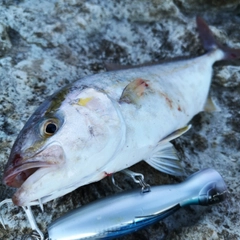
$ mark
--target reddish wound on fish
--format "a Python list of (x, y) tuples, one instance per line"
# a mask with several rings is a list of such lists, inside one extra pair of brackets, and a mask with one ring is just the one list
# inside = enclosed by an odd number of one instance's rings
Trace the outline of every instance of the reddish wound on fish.
[(178, 107), (178, 111), (182, 111), (181, 107), (179, 105)]
[(145, 90), (148, 86), (147, 82), (144, 80), (140, 78), (138, 79), (137, 79), (132, 83), (133, 85), (132, 84), (132, 89), (136, 92), (137, 96), (140, 96), (138, 97), (142, 96)]
[(174, 107), (172, 105), (172, 100), (170, 100), (166, 95), (166, 101), (169, 103), (167, 104), (171, 107), (170, 108)]
[(112, 173), (108, 173), (104, 171), (105, 176), (107, 177), (112, 175)]
[(172, 105), (172, 101), (167, 95), (167, 94), (161, 92), (160, 94), (165, 98), (169, 107), (172, 108), (173, 106)]
[(164, 97), (166, 101), (170, 108), (173, 108), (173, 104), (172, 106), (173, 101), (164, 93), (160, 92), (160, 95)]

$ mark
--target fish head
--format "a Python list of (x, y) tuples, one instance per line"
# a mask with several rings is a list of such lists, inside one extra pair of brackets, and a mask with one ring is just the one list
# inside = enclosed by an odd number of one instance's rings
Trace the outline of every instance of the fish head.
[(106, 94), (90, 88), (82, 89), (66, 87), (52, 96), (44, 102), (39, 107), (27, 122), (19, 134), (12, 148), (9, 159), (4, 172), (4, 183), (9, 186), (18, 188), (12, 199), (15, 204), (20, 206), (33, 205), (32, 203), (40, 199), (43, 203), (65, 194), (82, 185), (99, 180), (104, 177), (104, 168), (114, 156), (122, 140), (122, 129), (119, 114)]

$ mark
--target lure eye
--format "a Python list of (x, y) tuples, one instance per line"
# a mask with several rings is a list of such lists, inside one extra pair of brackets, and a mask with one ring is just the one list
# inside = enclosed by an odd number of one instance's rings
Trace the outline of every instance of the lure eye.
[(44, 135), (46, 136), (50, 136), (54, 135), (54, 134), (58, 129), (58, 127), (56, 123), (52, 120), (48, 120), (48, 121), (44, 123), (43, 130)]

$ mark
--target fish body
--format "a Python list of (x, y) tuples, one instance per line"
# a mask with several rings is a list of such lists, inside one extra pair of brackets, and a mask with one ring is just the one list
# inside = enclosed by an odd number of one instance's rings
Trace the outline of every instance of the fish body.
[(84, 239), (108, 239), (121, 236), (135, 231), (161, 220), (183, 207), (191, 205), (203, 205), (205, 206), (220, 202), (225, 199), (227, 189), (223, 179), (217, 171), (209, 168), (197, 172), (191, 176), (185, 181), (179, 184), (156, 186), (152, 187), (150, 192), (143, 193), (138, 189), (124, 192), (108, 197), (96, 201), (76, 209), (64, 215), (49, 225), (48, 230), (49, 239), (53, 240)]
[(86, 184), (100, 180), (105, 177), (116, 172), (129, 167), (143, 159), (152, 166), (161, 171), (175, 175), (180, 174), (182, 170), (171, 143), (169, 141), (179, 136), (187, 130), (186, 126), (193, 116), (203, 110), (206, 103), (212, 76), (212, 66), (214, 62), (224, 59), (232, 59), (240, 56), (240, 51), (221, 47), (214, 41), (211, 31), (203, 20), (197, 19), (200, 35), (207, 38), (203, 42), (208, 51), (205, 55), (192, 59), (130, 69), (107, 72), (98, 74), (81, 79), (57, 92), (43, 103), (30, 118), (14, 143), (4, 174), (4, 181), (7, 185), (19, 188), (13, 197), (13, 202), (18, 206), (34, 205), (38, 199), (43, 203), (72, 191), (77, 188)]

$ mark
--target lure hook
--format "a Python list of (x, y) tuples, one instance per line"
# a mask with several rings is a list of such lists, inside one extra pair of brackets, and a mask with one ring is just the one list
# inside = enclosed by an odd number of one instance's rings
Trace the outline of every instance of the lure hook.
[[(38, 227), (34, 217), (30, 206), (22, 206), (22, 207), (26, 214), (29, 222), (33, 231), (32, 235), (31, 236), (38, 240), (44, 240), (44, 236), (40, 229)], [(5, 204), (13, 204), (12, 199), (6, 199), (0, 202), (0, 208)], [(2, 216), (0, 214), (0, 221), (5, 230), (6, 229), (4, 223)]]
[(144, 176), (143, 174), (134, 172), (128, 169), (123, 170), (122, 172), (131, 177), (134, 181), (136, 183), (140, 184), (140, 185), (142, 188), (142, 193), (146, 193), (151, 191), (151, 186), (144, 181)]
[[(5, 204), (12, 203), (12, 199), (6, 199), (0, 202), (0, 208)], [(2, 216), (1, 214), (0, 217), (0, 221), (4, 229), (6, 229), (5, 226)]]
[(42, 232), (38, 227), (34, 217), (30, 206), (22, 206), (22, 207), (26, 214), (29, 222), (33, 231), (33, 232), (32, 236), (39, 240), (44, 240), (44, 236)]
[(123, 190), (121, 187), (117, 185), (116, 180), (115, 182), (114, 174), (111, 175), (111, 180), (114, 186), (120, 190)]

